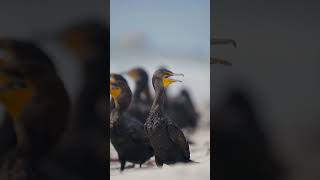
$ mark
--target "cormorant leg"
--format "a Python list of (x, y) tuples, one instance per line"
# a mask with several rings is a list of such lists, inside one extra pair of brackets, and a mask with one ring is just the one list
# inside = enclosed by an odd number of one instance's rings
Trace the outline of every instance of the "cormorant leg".
[(125, 160), (120, 160), (121, 165), (120, 170), (122, 172), (124, 170), (126, 162)]
[(163, 162), (160, 160), (155, 156), (155, 160), (157, 167), (162, 167), (163, 166)]
[(142, 168), (142, 164), (140, 162), (140, 168)]

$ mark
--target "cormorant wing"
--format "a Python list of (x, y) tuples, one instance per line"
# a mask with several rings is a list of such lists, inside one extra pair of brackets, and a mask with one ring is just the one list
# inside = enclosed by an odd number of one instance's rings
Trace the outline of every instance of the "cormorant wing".
[(168, 134), (170, 138), (173, 142), (177, 144), (182, 151), (184, 153), (185, 157), (190, 158), (190, 155), (189, 146), (184, 135), (180, 129), (174, 124), (173, 123), (169, 123), (167, 127), (168, 130)]
[(149, 144), (149, 140), (146, 134), (145, 133), (144, 129), (144, 125), (139, 121), (133, 118), (129, 120), (132, 122), (128, 123), (128, 132), (133, 141), (142, 143), (146, 143)]

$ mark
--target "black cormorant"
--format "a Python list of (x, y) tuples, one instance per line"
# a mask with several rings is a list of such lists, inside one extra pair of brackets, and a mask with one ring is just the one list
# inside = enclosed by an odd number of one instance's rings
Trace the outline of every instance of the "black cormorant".
[(1, 53), (0, 62), (0, 70), (1, 74), (0, 82), (1, 86), (0, 91), (0, 102), (3, 103), (13, 122), (17, 143), (15, 147), (8, 152), (6, 157), (2, 160), (0, 171), (0, 179), (36, 179), (41, 162), (53, 151), (60, 140), (64, 132), (68, 122), (69, 104), (69, 98), (65, 88), (50, 58), (37, 46), (33, 42), (10, 39), (0, 39), (0, 46)]
[(110, 82), (110, 93), (115, 103), (115, 108), (111, 110), (110, 117), (110, 133), (111, 141), (116, 150), (118, 154), (119, 160), (121, 164), (120, 171), (123, 171), (125, 166), (126, 161), (134, 163), (141, 165), (148, 160), (153, 156), (153, 149), (150, 144), (149, 140), (144, 131), (144, 127), (142, 123), (131, 116), (126, 111), (130, 104), (132, 95), (131, 91), (127, 83), (123, 81), (118, 81), (114, 82)]
[[(110, 73), (110, 83), (113, 83), (117, 81), (123, 81), (127, 83), (126, 79), (121, 75), (119, 74), (114, 73)], [(111, 97), (109, 108), (110, 111), (108, 112), (112, 112), (111, 111), (115, 106), (114, 99)]]
[(197, 127), (199, 119), (199, 115), (194, 106), (194, 104), (189, 93), (187, 89), (182, 89), (178, 95), (172, 98), (167, 99), (168, 103), (165, 103), (165, 108), (168, 112), (168, 116), (172, 118), (177, 124), (180, 128), (189, 128), (193, 130)]
[(214, 170), (213, 177), (215, 179), (240, 179), (253, 180), (260, 179), (264, 180), (275, 179), (281, 179), (284, 172), (283, 166), (274, 155), (272, 150), (261, 125), (259, 121), (260, 119), (257, 107), (254, 100), (247, 90), (237, 87), (235, 88), (231, 88), (226, 94), (226, 98), (223, 104), (218, 104), (215, 108), (211, 110), (213, 122), (213, 155), (214, 153), (212, 166)]
[(182, 75), (180, 74), (175, 74), (168, 70), (162, 68), (156, 71), (153, 76), (152, 81), (153, 86), (155, 91), (155, 97), (150, 112), (150, 114), (145, 124), (145, 130), (149, 138), (155, 154), (155, 159), (157, 166), (161, 166), (164, 164), (172, 164), (180, 162), (192, 162), (190, 159), (190, 155), (189, 146), (183, 133), (176, 124), (176, 123), (169, 118), (165, 115), (163, 107), (164, 99), (164, 92), (167, 87), (171, 84), (180, 81), (170, 78), (173, 76)]
[(82, 67), (82, 86), (73, 103), (70, 119), (70, 125), (58, 150), (48, 164), (52, 165), (56, 170), (54, 178), (58, 179), (63, 175), (72, 179), (103, 179), (107, 178), (105, 171), (106, 164), (108, 159), (108, 150), (106, 141), (106, 137), (108, 137), (107, 126), (105, 122), (108, 115), (107, 104), (106, 84), (108, 81), (105, 77), (107, 73), (107, 64), (109, 57), (109, 27), (103, 20), (95, 19), (90, 19), (75, 23), (65, 28), (55, 35), (60, 45), (70, 52), (80, 64)]
[(145, 123), (145, 122), (148, 117), (150, 109), (152, 102), (152, 100), (148, 83), (149, 83), (149, 78), (147, 72), (142, 68), (139, 67), (131, 69), (127, 74), (135, 81), (135, 90), (134, 90), (132, 102), (128, 110), (128, 111), (131, 115), (135, 117), (143, 123)]
[[(164, 89), (164, 91), (163, 95), (165, 100), (164, 101), (164, 108), (165, 112), (169, 117), (171, 119), (177, 124), (179, 128), (185, 129), (189, 129), (193, 130), (197, 127), (200, 116), (197, 111), (191, 98), (189, 91), (185, 88), (183, 89), (182, 89), (178, 95), (170, 98), (168, 97), (166, 89)], [(168, 70), (164, 67), (161, 67), (160, 70)]]

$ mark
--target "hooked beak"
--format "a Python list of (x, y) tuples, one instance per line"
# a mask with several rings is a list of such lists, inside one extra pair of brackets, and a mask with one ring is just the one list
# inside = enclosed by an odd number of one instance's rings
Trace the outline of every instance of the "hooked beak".
[(167, 79), (169, 79), (174, 82), (182, 82), (181, 80), (177, 80), (170, 77), (179, 76), (185, 77), (184, 76), (184, 74), (180, 73), (180, 74), (173, 73), (171, 74), (166, 76)]
[(118, 87), (114, 85), (115, 84), (110, 82), (110, 95), (115, 99), (113, 100), (118, 100), (116, 99), (120, 96), (121, 92), (121, 88)]
[(162, 80), (163, 81), (163, 85), (165, 89), (166, 88), (173, 83), (178, 82), (182, 82), (181, 80), (177, 80), (172, 78), (174, 76), (185, 76), (182, 74), (170, 73), (172, 74), (165, 75)]

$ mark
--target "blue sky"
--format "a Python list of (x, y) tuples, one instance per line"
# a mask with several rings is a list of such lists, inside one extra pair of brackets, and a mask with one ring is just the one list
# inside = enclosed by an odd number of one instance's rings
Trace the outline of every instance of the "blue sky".
[(170, 51), (170, 50), (189, 53), (205, 54), (205, 55), (209, 54), (210, 20), (210, 7), (209, 0), (111, 0), (110, 5), (111, 15), (110, 13), (111, 29), (111, 46), (117, 43), (123, 35), (129, 32), (140, 32), (145, 34), (148, 39), (150, 47), (155, 50)]

